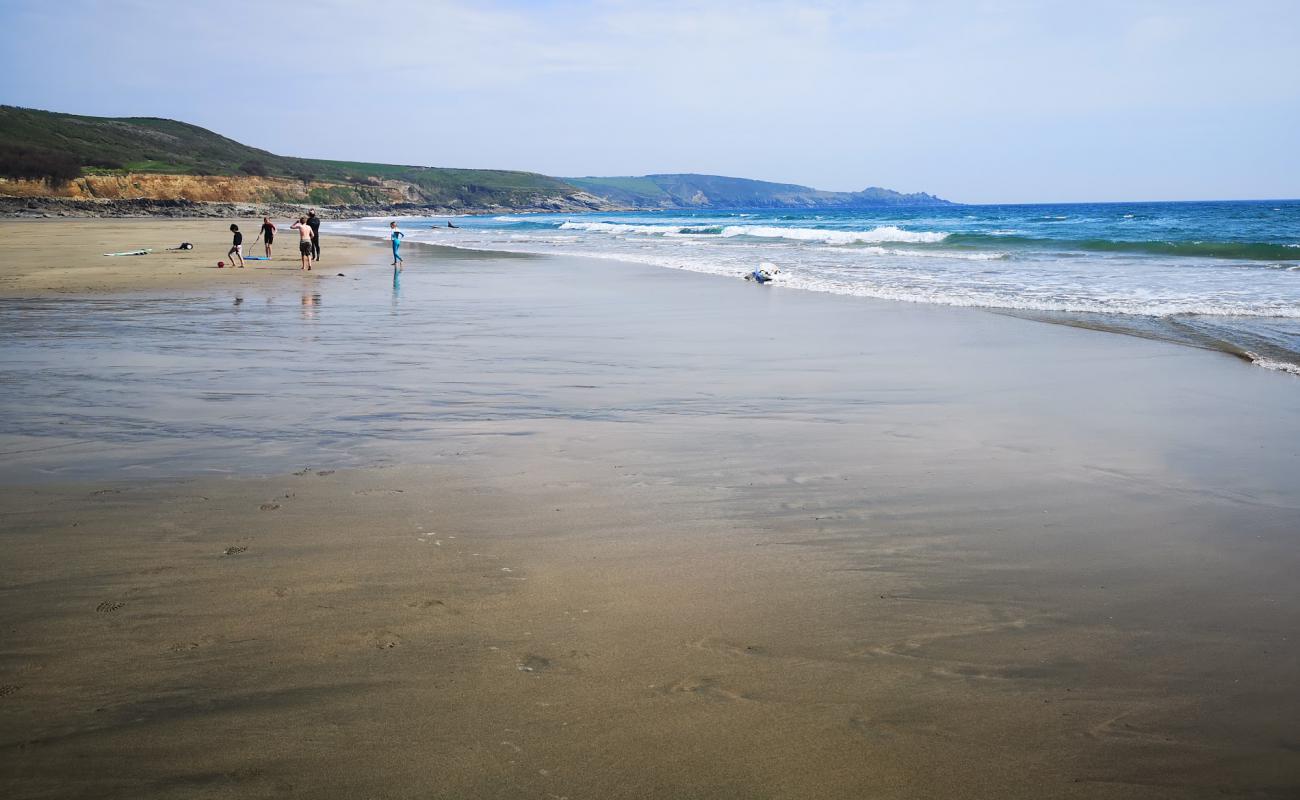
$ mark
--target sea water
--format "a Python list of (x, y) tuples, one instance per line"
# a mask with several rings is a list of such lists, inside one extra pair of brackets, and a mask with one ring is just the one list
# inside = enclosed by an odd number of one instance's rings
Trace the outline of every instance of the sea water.
[[(581, 255), (634, 261), (668, 268), (740, 277), (767, 261), (781, 270), (773, 289), (798, 289), (912, 302), (974, 307), (1168, 340), (1228, 352), (1268, 368), (1300, 374), (1300, 201), (1285, 201), (946, 206), (831, 211), (791, 209), (473, 216), (454, 218), (455, 229), (446, 227), (448, 217), (416, 217), (401, 222), (407, 239), (469, 249)], [(334, 223), (338, 231), (388, 237), (387, 218)]]

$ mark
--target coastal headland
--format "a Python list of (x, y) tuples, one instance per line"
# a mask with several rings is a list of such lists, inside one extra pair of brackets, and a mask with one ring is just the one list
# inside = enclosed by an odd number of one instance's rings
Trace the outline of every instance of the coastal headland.
[[(213, 270), (229, 239), (223, 221), (50, 220), (0, 222), (0, 366), (6, 379), (0, 466), (0, 788), (6, 797), (1131, 798), (1292, 797), (1300, 790), (1299, 557), (1300, 421), (1294, 378), (1196, 349), (960, 309), (792, 291), (622, 262), (408, 247), (406, 271), (395, 281), (383, 242), (325, 236), (323, 270), (301, 274), (287, 235), (270, 270)], [(182, 241), (196, 250), (125, 258), (98, 254)]]
[(68, 114), (0, 105), (0, 216), (230, 216), (289, 213), (308, 208), (327, 209), (335, 218), (390, 213), (590, 212), (641, 209), (767, 207), (837, 208), (951, 205), (925, 192), (904, 193), (873, 186), (857, 192), (826, 191), (799, 185), (712, 175), (686, 174), (564, 178), (514, 170), (458, 169), (279, 156), (185, 122), (148, 117), (112, 118)]

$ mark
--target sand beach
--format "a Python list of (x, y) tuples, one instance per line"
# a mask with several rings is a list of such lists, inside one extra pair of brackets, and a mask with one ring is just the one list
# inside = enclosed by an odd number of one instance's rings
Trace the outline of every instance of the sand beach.
[[(217, 263), (231, 261), (226, 255), (232, 240), (229, 224), (238, 224), (244, 235), (244, 256), (264, 256), (261, 243), (253, 244), (263, 220), (259, 218), (216, 220), (120, 219), (0, 220), (0, 236), (4, 236), (3, 261), (0, 265), (0, 296), (46, 296), (54, 294), (182, 290), (229, 285), (243, 280), (254, 286), (287, 271), (299, 272), (297, 231), (287, 228), (294, 221), (286, 218), (272, 219), (280, 229), (273, 244), (273, 262), (249, 261), (244, 270), (225, 273), (217, 269)], [(322, 234), (322, 270), (359, 263), (357, 239), (334, 236), (327, 242)], [(108, 257), (103, 254), (126, 252), (142, 249), (153, 250), (148, 255)], [(191, 250), (171, 250), (185, 241), (196, 246)]]
[[(300, 274), (292, 236), (282, 231), (269, 269), (213, 270), (230, 240), (223, 221), (54, 220), (0, 222), (0, 370), (7, 386), (0, 418), (0, 790), (6, 797), (769, 798), (1292, 798), (1300, 791), (1300, 548), (1300, 382), (1217, 352), (963, 309), (802, 292), (609, 260), (483, 253), (408, 244), (406, 271), (395, 280), (384, 242), (325, 235), (323, 270)], [(155, 247), (150, 257), (101, 257), (133, 247)], [(159, 252), (184, 240), (196, 251)]]

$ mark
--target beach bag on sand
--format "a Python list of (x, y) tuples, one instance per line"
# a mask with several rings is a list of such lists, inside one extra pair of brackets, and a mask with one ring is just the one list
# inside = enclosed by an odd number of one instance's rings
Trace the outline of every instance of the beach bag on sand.
[(173, 248), (169, 248), (169, 250), (190, 250), (194, 247), (191, 243), (187, 242), (183, 242), (177, 246)]

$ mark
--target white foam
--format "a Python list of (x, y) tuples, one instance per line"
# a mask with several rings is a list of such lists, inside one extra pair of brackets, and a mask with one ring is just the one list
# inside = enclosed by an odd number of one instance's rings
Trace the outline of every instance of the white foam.
[(889, 225), (861, 231), (751, 225), (733, 225), (722, 227), (719, 234), (704, 233), (707, 229), (717, 227), (705, 225), (655, 225), (601, 222), (578, 222), (566, 221), (558, 227), (563, 230), (573, 230), (624, 235), (689, 236), (719, 236), (723, 238), (746, 237), (809, 242), (837, 245), (898, 242), (909, 243), (937, 243), (947, 238), (947, 233), (926, 231), (910, 231)]
[(1252, 363), (1263, 368), (1287, 373), (1300, 376), (1300, 364), (1296, 364), (1263, 357), (1251, 352), (1247, 351), (1247, 356), (1251, 358)]
[[(891, 256), (951, 259), (967, 261), (990, 261), (1008, 259), (1010, 254), (999, 252), (964, 252), (937, 250), (914, 250), (873, 246), (868, 246), (855, 251), (856, 253)], [(824, 252), (843, 253), (841, 248), (828, 246), (814, 249)]]
[(742, 225), (724, 227), (720, 235), (725, 238), (741, 236), (825, 243), (839, 245), (865, 243), (900, 242), (917, 243), (939, 243), (948, 237), (947, 233), (922, 231), (909, 231), (890, 225), (877, 227), (867, 231), (847, 231), (787, 227)]
[(638, 234), (661, 235), (669, 233), (682, 233), (687, 226), (641, 225), (622, 223), (588, 222), (576, 222), (566, 221), (558, 227), (562, 230), (575, 230), (619, 234)]
[[(471, 250), (506, 250), (616, 260), (732, 277), (750, 272), (759, 261), (780, 262), (784, 286), (805, 290), (910, 302), (1012, 310), (1095, 313), (1161, 317), (1191, 315), (1300, 319), (1300, 307), (1291, 284), (1294, 266), (1274, 272), (1278, 279), (1259, 275), (1250, 286), (1223, 272), (1229, 266), (1213, 262), (1193, 271), (1145, 258), (1108, 258), (1103, 266), (1088, 257), (1038, 259), (995, 252), (898, 247), (877, 243), (855, 248), (825, 241), (831, 236), (857, 241), (911, 235), (921, 238), (944, 235), (882, 226), (861, 232), (770, 226), (727, 226), (732, 236), (682, 233), (712, 227), (701, 219), (690, 224), (651, 225), (607, 222), (565, 222), (548, 233), (521, 235), (508, 229), (458, 231), (459, 237), (446, 237), (442, 231), (420, 231), (443, 244)], [(365, 235), (387, 237), (387, 229), (356, 223), (339, 225)], [(999, 262), (983, 268), (980, 263)]]

